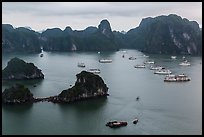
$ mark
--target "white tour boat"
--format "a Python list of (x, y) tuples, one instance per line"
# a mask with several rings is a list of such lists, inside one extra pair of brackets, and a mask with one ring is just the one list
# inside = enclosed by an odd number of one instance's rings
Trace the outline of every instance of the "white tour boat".
[(87, 71), (95, 74), (99, 74), (100, 73), (100, 69), (90, 69)]
[(179, 74), (181, 75), (167, 75), (164, 80), (166, 82), (179, 82), (190, 81), (191, 79), (191, 78), (184, 74)]
[(102, 63), (111, 63), (113, 61), (109, 59), (100, 59), (99, 62)]
[(189, 62), (186, 60), (182, 62), (178, 65), (185, 66), (190, 66), (191, 65), (190, 62)]
[(170, 70), (166, 69), (160, 69), (162, 70), (157, 70), (153, 73), (155, 74), (168, 75), (172, 73)]
[(152, 60), (147, 60), (149, 61), (145, 61), (144, 64), (152, 64), (156, 63)]
[(145, 68), (145, 67), (144, 63), (143, 65), (136, 65), (133, 67), (138, 68)]
[(150, 65), (150, 70), (157, 70), (166, 69), (164, 67), (160, 66), (155, 66), (157, 67), (151, 66)]
[(176, 59), (178, 57), (174, 56), (171, 56), (171, 59)]

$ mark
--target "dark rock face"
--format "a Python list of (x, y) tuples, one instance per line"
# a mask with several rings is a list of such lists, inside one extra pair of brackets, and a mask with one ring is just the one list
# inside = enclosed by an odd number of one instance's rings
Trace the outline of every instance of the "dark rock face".
[(74, 86), (73, 87), (66, 90), (64, 90), (57, 96), (53, 96), (55, 97), (51, 98), (51, 101), (55, 103), (67, 103), (81, 100), (86, 99), (100, 97), (104, 97), (108, 96), (108, 88), (100, 76), (94, 74), (89, 72), (83, 71), (82, 72), (76, 75), (77, 76), (77, 80)]
[(22, 27), (17, 28), (13, 28), (13, 26), (9, 24), (2, 24), (2, 52), (19, 52), (36, 53), (40, 53), (41, 51), (40, 47), (42, 46), (38, 38), (39, 38), (40, 34), (32, 30)]
[(126, 33), (112, 31), (110, 23), (105, 19), (101, 21), (98, 27), (89, 27), (84, 30), (76, 31), (78, 30), (72, 30), (71, 27), (66, 27), (64, 31), (58, 28), (48, 29), (44, 32), (40, 33), (21, 27), (14, 29), (11, 25), (7, 24), (2, 24), (2, 52), (13, 52), (17, 51), (22, 52), (39, 52), (41, 51), (40, 47), (43, 47), (43, 51), (112, 51), (117, 50), (121, 48), (126, 48), (135, 49), (139, 50), (143, 52), (157, 54), (183, 54), (198, 55), (202, 55), (202, 30), (197, 22), (186, 19), (181, 17), (174, 14), (171, 14), (167, 16), (162, 15), (154, 18), (150, 17), (142, 19), (142, 20), (139, 26), (130, 30)]
[(33, 95), (28, 88), (27, 88), (20, 84), (17, 84), (15, 85), (10, 88), (4, 90), (2, 94), (2, 103), (5, 104), (17, 104), (32, 103), (34, 100)]
[(194, 21), (190, 21), (184, 18), (183, 20), (180, 16), (179, 16), (172, 14), (171, 14), (167, 16), (160, 16), (153, 18), (147, 18), (143, 19), (138, 27), (127, 32), (126, 36), (126, 40), (131, 48), (135, 48), (148, 53), (165, 54), (185, 54), (198, 55), (202, 55), (202, 32), (199, 27), (198, 23)]
[(46, 101), (56, 103), (69, 103), (77, 101), (85, 100), (95, 98), (102, 97), (106, 97), (110, 94), (106, 93), (108, 92), (108, 88), (101, 77), (92, 73), (84, 71), (82, 71), (82, 72), (76, 75), (77, 76), (77, 80), (72, 88), (66, 89), (68, 90), (63, 90), (60, 94), (55, 96), (45, 97), (34, 98), (33, 95), (27, 87), (26, 89), (23, 85), (17, 84), (8, 89), (5, 89), (3, 93), (2, 94), (2, 103), (5, 104), (18, 104), (29, 103), (42, 102)]
[(111, 29), (110, 24), (108, 21), (109, 20), (102, 20), (99, 25), (98, 28), (100, 32), (106, 36), (106, 37), (111, 38), (113, 37), (113, 33)]
[(36, 67), (33, 63), (27, 63), (24, 61), (16, 57), (12, 59), (8, 62), (7, 67), (2, 70), (2, 80), (14, 80), (31, 79), (44, 79), (44, 75), (41, 71), (41, 70)]

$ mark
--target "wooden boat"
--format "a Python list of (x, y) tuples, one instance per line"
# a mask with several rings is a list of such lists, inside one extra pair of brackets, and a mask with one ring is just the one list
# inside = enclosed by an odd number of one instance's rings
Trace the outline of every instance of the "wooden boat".
[(107, 121), (106, 126), (109, 126), (111, 128), (117, 128), (123, 126), (127, 126), (128, 123), (124, 121), (117, 122), (119, 121), (115, 120), (113, 121), (108, 122)]

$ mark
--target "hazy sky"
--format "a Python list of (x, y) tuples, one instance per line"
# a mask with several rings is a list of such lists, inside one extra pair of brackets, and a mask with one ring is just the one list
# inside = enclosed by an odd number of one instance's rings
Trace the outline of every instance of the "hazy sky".
[(2, 2), (2, 24), (11, 24), (15, 27), (22, 27), (27, 26), (31, 27), (34, 31), (39, 31), (44, 29), (57, 27), (64, 30), (66, 26), (70, 26), (74, 30), (81, 30), (86, 28), (89, 26), (94, 26), (98, 27), (99, 24), (102, 19), (106, 19), (111, 23), (112, 30), (123, 31), (121, 30), (127, 31), (138, 26), (142, 19), (148, 17), (155, 17), (161, 15), (177, 14), (183, 18), (187, 18), (191, 21), (197, 21), (201, 28), (202, 26), (202, 2), (58, 2)]

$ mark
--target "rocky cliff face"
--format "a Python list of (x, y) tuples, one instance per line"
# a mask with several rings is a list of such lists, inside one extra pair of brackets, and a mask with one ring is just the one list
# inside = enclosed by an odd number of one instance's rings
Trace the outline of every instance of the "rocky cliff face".
[(16, 85), (4, 90), (2, 94), (2, 103), (5, 104), (17, 104), (30, 103), (41, 102), (46, 101), (56, 103), (68, 103), (83, 100), (94, 98), (102, 97), (106, 97), (110, 94), (106, 93), (108, 92), (108, 88), (101, 77), (92, 73), (84, 71), (82, 71), (82, 72), (76, 75), (77, 76), (77, 80), (74, 86), (73, 87), (66, 90), (63, 90), (59, 95), (47, 97), (34, 98), (33, 95), (27, 87), (26, 89), (23, 85), (17, 84)]
[(5, 52), (21, 52), (32, 53), (36, 53), (34, 52), (40, 53), (41, 51), (40, 47), (42, 46), (39, 40), (40, 33), (38, 33), (34, 31), (24, 27), (15, 28), (14, 29), (12, 25), (8, 24), (2, 24), (2, 51)]
[(129, 44), (129, 45), (132, 49), (133, 47), (141, 50), (142, 51), (150, 53), (163, 54), (180, 54), (201, 55), (202, 53), (202, 33), (200, 29), (198, 24), (194, 21), (190, 21), (184, 18), (183, 19), (179, 16), (172, 14), (171, 14), (167, 16), (160, 16), (153, 18), (147, 18), (143, 19), (138, 27), (127, 32), (126, 39)]
[(33, 63), (27, 63), (24, 61), (16, 57), (12, 59), (8, 62), (7, 67), (2, 70), (2, 80), (13, 80), (30, 79), (44, 79), (44, 75), (41, 71), (41, 70), (36, 67)]
[(112, 51), (117, 50), (120, 48), (127, 48), (136, 49), (145, 52), (149, 53), (162, 54), (183, 54), (198, 55), (202, 55), (202, 31), (199, 27), (198, 23), (194, 21), (189, 21), (189, 20), (173, 14), (166, 16), (159, 16), (154, 18), (150, 17), (142, 19), (142, 20), (139, 26), (130, 30), (126, 33), (116, 32), (112, 32), (111, 26), (109, 22), (105, 19), (101, 21), (98, 27), (89, 27), (84, 30), (76, 31), (78, 30), (72, 30), (71, 27), (66, 27), (64, 31), (58, 28), (48, 29), (40, 34), (36, 32), (22, 27), (14, 29), (11, 25), (7, 24), (2, 24), (2, 52), (12, 52), (16, 51), (27, 52), (40, 52), (41, 45), (45, 51)]
[(100, 97), (104, 97), (108, 96), (108, 88), (100, 76), (94, 74), (89, 72), (83, 71), (75, 76), (77, 76), (77, 81), (76, 81), (74, 86), (73, 87), (66, 90), (63, 90), (59, 95), (52, 98), (51, 101), (57, 103), (67, 103), (76, 101), (86, 99)]
[(2, 103), (5, 104), (20, 104), (29, 103), (33, 103), (34, 100), (33, 95), (28, 88), (27, 88), (20, 84), (17, 84), (15, 85), (10, 88), (4, 90), (2, 94)]
[(110, 24), (108, 21), (109, 20), (104, 19), (106, 20), (102, 20), (99, 25), (98, 28), (100, 32), (104, 35), (109, 38), (113, 38), (113, 33), (111, 29)]

